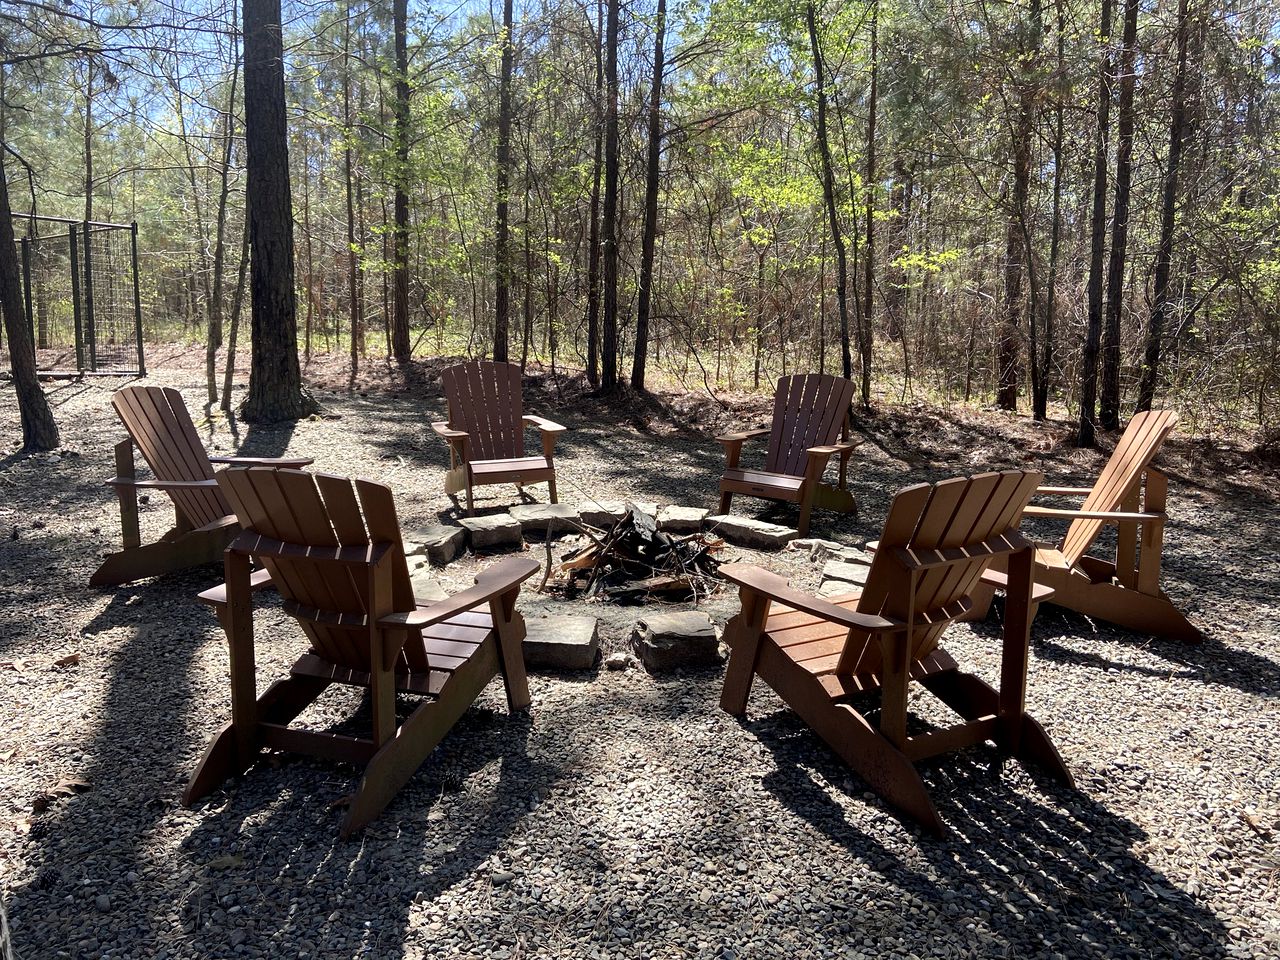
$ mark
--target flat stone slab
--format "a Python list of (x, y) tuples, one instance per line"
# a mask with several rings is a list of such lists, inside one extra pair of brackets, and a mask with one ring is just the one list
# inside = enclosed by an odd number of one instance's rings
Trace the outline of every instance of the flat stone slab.
[(727, 515), (708, 516), (705, 523), (708, 529), (735, 545), (759, 549), (779, 549), (798, 537), (798, 530), (750, 518)]
[(578, 511), (567, 504), (560, 503), (552, 504), (519, 504), (511, 508), (510, 515), (520, 524), (522, 531), (546, 533), (553, 531), (569, 532), (577, 529)]
[(632, 647), (647, 670), (652, 673), (667, 671), (682, 667), (705, 666), (720, 664), (719, 644), (715, 628), (707, 614), (695, 611), (689, 612), (649, 614), (636, 622), (631, 637)]
[(410, 578), (415, 598), (424, 601), (437, 601), (445, 599), (449, 596), (448, 592), (436, 581), (427, 574), (425, 566), (416, 570), (411, 570)]
[(488, 516), (462, 518), (459, 522), (468, 532), (471, 548), (479, 550), (518, 546), (523, 544), (521, 524), (509, 514), (497, 514)]
[(831, 579), (842, 581), (864, 587), (870, 567), (868, 557), (868, 563), (864, 564), (839, 560), (828, 560), (822, 570), (822, 576), (824, 580)]
[(523, 644), (523, 649), (526, 665), (532, 669), (573, 670), (587, 670), (592, 668), (599, 653), (599, 642), (597, 618), (588, 616), (548, 615), (526, 619), (527, 634)]
[(668, 505), (663, 507), (657, 515), (657, 524), (659, 529), (670, 533), (681, 534), (698, 533), (702, 528), (703, 524), (709, 513), (707, 509), (683, 506)]
[[(584, 524), (606, 530), (611, 529), (614, 524), (624, 516), (627, 502), (615, 500), (587, 501), (579, 506), (578, 512)], [(657, 516), (658, 508), (656, 503), (628, 501), (643, 513), (653, 517)]]
[(461, 527), (435, 524), (413, 531), (405, 540), (405, 550), (407, 556), (425, 556), (434, 565), (443, 566), (451, 562), (465, 546), (467, 531)]
[(817, 595), (823, 599), (828, 599), (849, 594), (860, 593), (863, 587), (859, 584), (837, 579), (827, 579), (821, 583)]
[(830, 558), (849, 561), (865, 558), (870, 563), (870, 554), (860, 548), (848, 546), (832, 541), (814, 538), (802, 538), (790, 541), (787, 545), (787, 550), (801, 550), (807, 552), (813, 562)]

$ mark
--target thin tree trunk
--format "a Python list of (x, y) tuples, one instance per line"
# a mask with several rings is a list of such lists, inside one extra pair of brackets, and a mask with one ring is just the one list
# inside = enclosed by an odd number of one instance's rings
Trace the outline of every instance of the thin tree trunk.
[(827, 99), (825, 83), (825, 67), (817, 31), (814, 4), (811, 0), (806, 5), (806, 20), (810, 41), (816, 81), (817, 123), (817, 136), (821, 165), (823, 192), (830, 232), (835, 251), (837, 304), (840, 323), (843, 377), (852, 379), (852, 368), (848, 307), (848, 275), (845, 245), (839, 222), (835, 192), (833, 168), (827, 130)]
[(601, 244), (600, 227), (601, 187), (604, 132), (603, 102), (604, 94), (603, 53), (604, 9), (603, 0), (597, 0), (596, 44), (595, 117), (595, 128), (592, 188), (591, 192), (588, 261), (587, 322), (587, 380), (593, 387), (599, 385), (599, 340)]
[(391, 329), (391, 350), (396, 360), (405, 361), (410, 358), (409, 288), (408, 261), (409, 229), (409, 211), (408, 207), (410, 91), (407, 45), (407, 0), (392, 0), (396, 67), (395, 104), (395, 141), (396, 163), (394, 177), (393, 314)]
[(605, 181), (603, 204), (603, 232), (602, 245), (604, 282), (603, 299), (602, 364), (601, 388), (608, 392), (617, 386), (618, 334), (618, 299), (619, 261), (618, 238), (619, 148), (619, 92), (617, 63), (618, 59), (620, 0), (608, 0), (605, 76), (606, 84)]
[(1031, 248), (1028, 204), (1031, 172), (1031, 141), (1034, 133), (1036, 92), (1031, 74), (1040, 47), (1041, 25), (1041, 0), (1031, 0), (1029, 49), (1023, 53), (1023, 66), (1020, 71), (1018, 122), (1012, 138), (1013, 182), (1012, 203), (1006, 225), (1006, 255), (1004, 277), (1004, 316), (998, 345), (996, 405), (1001, 410), (1016, 411), (1019, 388), (1019, 346), (1024, 308), (1023, 280), (1027, 257)]
[(1135, 125), (1134, 98), (1136, 83), (1137, 23), (1140, 0), (1126, 0), (1121, 53), (1117, 74), (1119, 87), (1115, 195), (1112, 224), (1112, 241), (1108, 265), (1106, 308), (1104, 317), (1099, 420), (1105, 430), (1119, 429), (1121, 348), (1120, 339), (1121, 314), (1124, 298), (1124, 283), (1131, 194), (1132, 156)]
[[(218, 402), (216, 379), (216, 350), (222, 346), (224, 317), (222, 305), (226, 254), (226, 228), (229, 200), (235, 127), (235, 109), (240, 66), (239, 53), (237, 49), (233, 57), (233, 67), (223, 127), (224, 137), (213, 256), (212, 296), (208, 311), (209, 322), (208, 339), (206, 346), (206, 373), (210, 406)], [(233, 28), (239, 24), (233, 8)]]
[(654, 255), (657, 225), (662, 133), (661, 124), (661, 96), (665, 64), (664, 43), (666, 12), (666, 0), (658, 0), (655, 30), (653, 75), (649, 106), (648, 127), (648, 143), (642, 251), (638, 292), (636, 337), (634, 346), (631, 385), (635, 390), (644, 390), (654, 269)]
[(343, 47), (343, 116), (346, 222), (346, 230), (348, 273), (348, 320), (350, 336), (350, 375), (353, 380), (357, 376), (359, 365), (359, 294), (358, 273), (360, 266), (357, 250), (355, 213), (353, 155), (353, 141), (355, 134), (352, 112), (351, 6), (347, 3)]
[(1170, 119), (1170, 146), (1163, 186), (1161, 230), (1154, 275), (1153, 304), (1146, 337), (1144, 362), (1136, 407), (1137, 411), (1151, 410), (1158, 382), (1161, 344), (1169, 302), (1171, 265), (1176, 223), (1178, 176), (1186, 129), (1186, 82), (1188, 51), (1188, 0), (1179, 0), (1177, 28), (1177, 59)]
[(493, 360), (504, 362), (508, 359), (510, 296), (509, 195), (511, 131), (511, 93), (513, 66), (513, 0), (504, 0), (498, 128), (496, 184), (495, 303), (493, 342)]
[(303, 386), (298, 362), (291, 193), (289, 180), (287, 126), (280, 0), (243, 0), (245, 109), (247, 153), (247, 194), (251, 255), (250, 286), (252, 310), (252, 354), (248, 393), (240, 413), (245, 421), (269, 422), (301, 418), (318, 408)]
[(27, 452), (53, 450), (59, 446), (60, 436), (47, 399), (38, 382), (36, 358), (22, 303), (22, 282), (4, 164), (6, 148), (0, 141), (0, 310), (7, 339), (11, 370), (22, 430), (22, 451)]
[[(1034, 419), (1040, 421), (1046, 420), (1050, 376), (1053, 369), (1056, 301), (1062, 219), (1061, 214), (1061, 203), (1064, 174), (1063, 168), (1065, 96), (1060, 88), (1055, 100), (1055, 119), (1053, 144), (1054, 170), (1051, 235), (1042, 342), (1037, 350), (1033, 341), (1031, 353), (1031, 362), (1034, 373), (1032, 406)], [(1056, 0), (1057, 12), (1056, 39), (1059, 83), (1065, 83), (1065, 17), (1064, 0)]]
[(1082, 353), (1081, 397), (1076, 444), (1090, 448), (1095, 444), (1098, 359), (1102, 326), (1104, 267), (1106, 248), (1106, 207), (1107, 168), (1112, 92), (1112, 74), (1110, 50), (1112, 23), (1112, 0), (1101, 0), (1099, 36), (1100, 51), (1098, 69), (1099, 87), (1094, 146), (1094, 167), (1090, 238), (1090, 257), (1087, 290), (1087, 324)]
[(227, 414), (231, 413), (231, 397), (234, 374), (238, 334), (242, 312), (250, 254), (248, 222), (242, 230), (240, 258), (230, 317), (225, 360), (221, 407)]
[(878, 24), (879, 0), (873, 0), (870, 23), (871, 37), (871, 70), (868, 109), (866, 172), (866, 218), (863, 308), (859, 326), (859, 347), (861, 378), (861, 402), (864, 409), (871, 409), (872, 335), (874, 279), (874, 214), (876, 174), (876, 129), (878, 90)]

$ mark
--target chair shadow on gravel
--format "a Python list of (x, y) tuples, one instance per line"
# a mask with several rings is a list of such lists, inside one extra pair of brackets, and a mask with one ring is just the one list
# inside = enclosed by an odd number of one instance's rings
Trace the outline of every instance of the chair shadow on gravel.
[(896, 818), (896, 812), (881, 799), (864, 800), (867, 785), (823, 745), (789, 709), (744, 724), (776, 758), (779, 769), (765, 777), (765, 787), (785, 806), (854, 858), (872, 866), (895, 888), (918, 896), (938, 910), (954, 916), (957, 929), (973, 921), (978, 935), (994, 942), (979, 946), (977, 956), (1027, 940), (1030, 926), (1042, 952), (1110, 957), (1225, 957), (1228, 929), (1213, 912), (1130, 852), (1147, 836), (1139, 826), (1107, 809), (1082, 791), (1060, 787), (1035, 772), (1014, 771), (1020, 765), (986, 748), (974, 748), (920, 766), (921, 774), (949, 832), (941, 840), (923, 835), (907, 821), (924, 866), (893, 853), (861, 827), (853, 824), (832, 794), (842, 782), (854, 803), (868, 803)]
[[(184, 956), (228, 956), (243, 939), (269, 956), (303, 955), (323, 957), (399, 958), (410, 935), (410, 913), (416, 904), (427, 910), (442, 894), (486, 865), (529, 810), (530, 791), (547, 791), (565, 772), (527, 755), (531, 716), (476, 706), (469, 710), (377, 820), (351, 840), (340, 840), (341, 798), (357, 784), (359, 771), (348, 765), (273, 755), (196, 807), (199, 823), (181, 847), (197, 868), (181, 908), (181, 935), (175, 945)], [(332, 729), (353, 731), (369, 718), (367, 696), (357, 712)], [(403, 698), (399, 708), (407, 712), (414, 706)]]
[[(1227, 686), (1249, 694), (1267, 697), (1280, 697), (1280, 663), (1240, 647), (1229, 646), (1207, 633), (1198, 645), (1133, 633), (1059, 608), (1049, 607), (1039, 613), (1032, 632), (1032, 651), (1035, 658), (1101, 671), (1108, 669), (1165, 679), (1175, 678)], [(1097, 649), (1098, 645), (1109, 641), (1145, 649), (1170, 665), (1151, 666), (1109, 657)], [(970, 624), (981, 631), (982, 624)]]

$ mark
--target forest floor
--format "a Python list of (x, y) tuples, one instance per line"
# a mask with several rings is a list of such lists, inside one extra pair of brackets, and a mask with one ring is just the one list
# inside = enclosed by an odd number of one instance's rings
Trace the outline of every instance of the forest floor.
[[(718, 708), (722, 668), (651, 677), (640, 669), (532, 676), (532, 714), (511, 718), (495, 683), (373, 825), (352, 842), (338, 840), (339, 802), (355, 785), (353, 768), (276, 756), (190, 811), (178, 803), (184, 780), (229, 709), (226, 645), (213, 617), (193, 596), (220, 579), (216, 566), (106, 591), (85, 586), (102, 553), (119, 545), (111, 447), (124, 433), (108, 405), (112, 379), (49, 384), (64, 443), (56, 454), (0, 456), (0, 883), (18, 958), (435, 957), (1259, 957), (1280, 955), (1280, 643), (1279, 468), (1267, 455), (1230, 442), (1174, 438), (1161, 458), (1172, 479), (1164, 587), (1207, 637), (1199, 646), (1151, 639), (1048, 607), (1035, 622), (1027, 699), (1077, 779), (1070, 790), (980, 747), (923, 768), (948, 834), (935, 840), (898, 818), (760, 683), (742, 723)], [(446, 455), (427, 423), (444, 415), (435, 360), (356, 384), (318, 363), (308, 372), (327, 416), (264, 429), (203, 418), (200, 363), (183, 357), (148, 380), (182, 388), (211, 450), (314, 456), (316, 469), (389, 482), (406, 528), (459, 516), (442, 491)], [(728, 408), (695, 394), (610, 403), (588, 397), (580, 381), (531, 375), (525, 408), (567, 424), (557, 458), (563, 502), (624, 498), (712, 507), (721, 462), (715, 432), (766, 420), (766, 399), (734, 397)], [(876, 536), (892, 492), (907, 483), (1003, 467), (1039, 467), (1056, 483), (1090, 484), (1105, 455), (1070, 448), (1067, 428), (989, 412), (889, 405), (857, 425), (866, 440), (851, 464), (859, 518), (816, 514), (813, 535), (856, 545)], [(606, 650), (621, 650), (640, 609), (538, 597), (529, 588), (520, 596), (525, 615), (597, 614)], [(303, 639), (267, 594), (257, 621), (259, 685), (288, 668)], [(998, 625), (955, 625), (945, 642), (965, 667), (995, 679)], [(804, 552), (730, 550), (813, 588), (820, 573)], [(463, 557), (434, 574), (448, 590), (464, 587), (489, 558)], [(11, 391), (0, 387), (0, 438), (20, 434)], [(791, 511), (744, 499), (733, 511), (795, 523)], [(156, 497), (144, 509), (144, 532), (161, 533), (172, 514)], [(322, 709), (337, 722), (360, 707), (359, 696), (339, 694)], [(737, 609), (733, 591), (702, 605), (719, 625)], [(507, 489), (490, 487), (481, 507), (509, 504)]]

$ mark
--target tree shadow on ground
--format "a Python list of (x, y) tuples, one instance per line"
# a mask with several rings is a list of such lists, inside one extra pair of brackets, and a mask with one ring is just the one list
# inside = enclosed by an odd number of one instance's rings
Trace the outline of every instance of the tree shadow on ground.
[[(1046, 953), (1111, 957), (1214, 957), (1226, 955), (1228, 929), (1211, 911), (1129, 851), (1147, 835), (1134, 823), (1113, 813), (1081, 792), (1018, 772), (1012, 784), (1008, 763), (986, 748), (970, 749), (923, 766), (920, 772), (949, 832), (941, 839), (922, 837), (917, 844), (923, 863), (881, 856), (877, 845), (851, 823), (836, 797), (839, 793), (891, 810), (880, 800), (859, 799), (869, 788), (816, 738), (790, 710), (784, 710), (746, 723), (746, 727), (777, 757), (778, 771), (766, 777), (766, 787), (782, 803), (854, 857), (873, 863), (887, 882), (899, 889), (930, 889), (931, 906), (954, 918), (959, 936), (967, 923), (978, 937), (1011, 943), (1026, 942), (1026, 926), (1032, 926)], [(809, 750), (796, 741), (809, 740)]]

